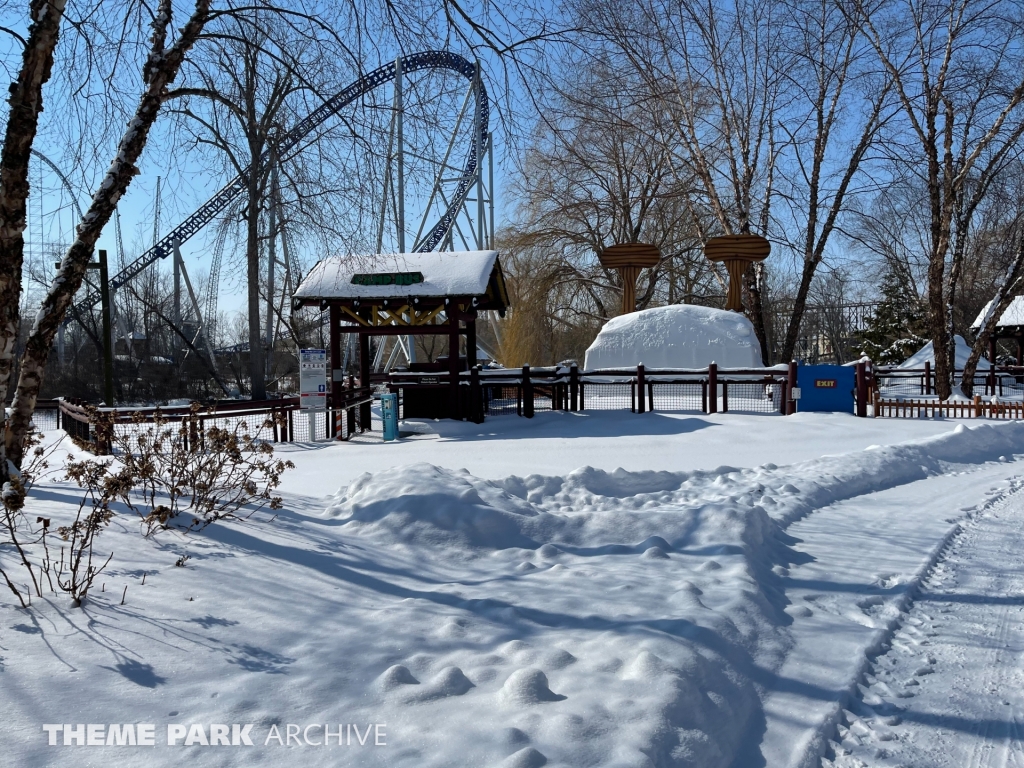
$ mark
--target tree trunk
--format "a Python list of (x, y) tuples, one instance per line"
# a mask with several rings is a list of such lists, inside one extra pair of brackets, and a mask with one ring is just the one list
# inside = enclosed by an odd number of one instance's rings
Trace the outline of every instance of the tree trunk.
[(246, 249), (247, 271), (247, 291), (249, 355), (250, 396), (252, 400), (266, 400), (265, 370), (260, 317), (260, 271), (259, 236), (260, 181), (259, 154), (253, 156), (257, 159), (250, 167), (249, 187), (247, 209), (247, 245)]
[(944, 282), (943, 277), (944, 260), (933, 253), (928, 272), (928, 297), (929, 311), (928, 322), (935, 360), (935, 370), (936, 392), (940, 400), (947, 400), (952, 392), (952, 378), (953, 374), (948, 345), (949, 330), (946, 321), (945, 303), (943, 293)]
[[(37, 132), (39, 115), (43, 109), (42, 89), (52, 73), (53, 55), (58, 39), (66, 0), (32, 0), (30, 7), (31, 22), (22, 58), (22, 65), (16, 80), (10, 87), (10, 110), (0, 160), (0, 408), (6, 404), (14, 366), (14, 354), (20, 326), (20, 305), (26, 214), (26, 201), (29, 194), (28, 172), (31, 148)], [(7, 482), (8, 466), (2, 442), (0, 444), (0, 482)]]
[(135, 113), (120, 141), (117, 152), (76, 231), (76, 238), (63, 259), (57, 275), (38, 313), (23, 354), (17, 389), (5, 435), (8, 460), (20, 468), (31, 419), (42, 383), (45, 368), (55, 336), (82, 282), (96, 242), (134, 176), (139, 173), (136, 164), (146, 144), (149, 132), (159, 113), (167, 87), (176, 77), (186, 54), (201, 33), (209, 16), (210, 0), (196, 0), (193, 14), (180, 31), (178, 40), (170, 49), (164, 47), (172, 16), (171, 0), (161, 0), (154, 18), (151, 50), (142, 71), (145, 88)]
[(764, 312), (761, 289), (761, 281), (758, 272), (762, 265), (751, 263), (744, 272), (744, 281), (748, 302), (748, 315), (753, 325), (760, 347), (763, 365), (771, 365), (772, 361), (767, 336), (764, 319)]

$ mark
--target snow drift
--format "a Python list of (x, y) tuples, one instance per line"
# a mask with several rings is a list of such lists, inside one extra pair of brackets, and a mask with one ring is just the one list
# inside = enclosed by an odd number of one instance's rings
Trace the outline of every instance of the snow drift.
[(649, 309), (617, 317), (606, 323), (586, 353), (585, 364), (586, 369), (633, 367), (641, 363), (650, 368), (706, 368), (712, 361), (725, 368), (749, 368), (762, 366), (759, 346), (753, 326), (747, 318), (738, 313), (692, 305), (673, 305)]

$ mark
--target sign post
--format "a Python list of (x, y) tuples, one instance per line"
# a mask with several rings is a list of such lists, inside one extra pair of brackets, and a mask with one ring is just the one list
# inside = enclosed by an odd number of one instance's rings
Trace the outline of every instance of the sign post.
[[(310, 440), (315, 440), (315, 410), (326, 410), (327, 382), (327, 355), (325, 349), (300, 349), (300, 408), (307, 412)], [(329, 423), (326, 432), (331, 432)]]

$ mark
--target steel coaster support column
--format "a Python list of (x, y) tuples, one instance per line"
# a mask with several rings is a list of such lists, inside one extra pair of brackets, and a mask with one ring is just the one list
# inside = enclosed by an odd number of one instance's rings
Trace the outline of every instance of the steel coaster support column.
[[(482, 123), (482, 111), (479, 99), (475, 99), (474, 135), (478, 151), (476, 170), (477, 204), (477, 249), (482, 250), (486, 248), (487, 235), (485, 225), (485, 201), (483, 153), (486, 145), (485, 128)], [(473, 82), (474, 90), (478, 90), (481, 85), (481, 62), (475, 61), (475, 73)]]
[(172, 261), (173, 271), (173, 312), (172, 317), (176, 327), (180, 329), (182, 325), (181, 298), (181, 264), (178, 246), (178, 240), (173, 243), (173, 257)]
[[(177, 241), (175, 241), (173, 250), (175, 262), (179, 265), (181, 275), (184, 279), (187, 292), (200, 329), (205, 330), (205, 323), (195, 294), (181, 256)], [(203, 332), (202, 334), (211, 369), (218, 384), (226, 395), (231, 394), (217, 371), (216, 359), (209, 334)]]
[(100, 250), (98, 266), (100, 274), (101, 305), (102, 317), (102, 327), (104, 343), (103, 373), (104, 377), (104, 399), (107, 407), (113, 407), (114, 403), (112, 334), (111, 329), (111, 305), (108, 279), (107, 256), (106, 250)]
[(396, 159), (397, 173), (397, 207), (396, 216), (397, 220), (398, 252), (405, 253), (405, 245), (404, 166), (404, 105), (402, 59), (400, 56), (395, 62), (395, 104), (397, 155)]
[(488, 240), (486, 246), (487, 250), (493, 248), (495, 220), (494, 213), (495, 201), (493, 159), (493, 138), (492, 134), (488, 133), (487, 142), (488, 174), (488, 189), (489, 219)]

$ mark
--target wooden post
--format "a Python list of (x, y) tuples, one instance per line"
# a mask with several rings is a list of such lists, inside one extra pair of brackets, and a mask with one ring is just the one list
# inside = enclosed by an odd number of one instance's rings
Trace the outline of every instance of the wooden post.
[(722, 413), (728, 413), (728, 381), (722, 383)]
[(797, 403), (792, 396), (794, 390), (797, 386), (798, 379), (797, 374), (797, 365), (796, 361), (790, 361), (787, 376), (787, 391), (788, 395), (786, 413), (788, 415), (792, 415), (796, 413), (797, 409)]
[(989, 355), (990, 365), (989, 372), (986, 378), (986, 394), (996, 395), (995, 378), (995, 372), (997, 349), (997, 339), (995, 334), (989, 339)]
[[(341, 312), (338, 306), (331, 304), (329, 308), (329, 335), (330, 377), (329, 390), (331, 394), (331, 403), (334, 408), (339, 408), (343, 398), (344, 382), (344, 372), (341, 368), (342, 358), (341, 347), (340, 318)], [(340, 426), (336, 430), (335, 438), (341, 438)], [(289, 420), (292, 415), (289, 411)]]
[(480, 379), (480, 365), (474, 365), (470, 371), (470, 417), (474, 423), (482, 423), (484, 419), (482, 403)]
[(649, 413), (654, 411), (653, 385), (653, 381), (649, 381), (647, 384), (648, 408)]
[[(350, 438), (355, 431), (356, 427), (356, 413), (355, 408), (350, 407), (346, 409), (347, 427), (347, 432)], [(354, 378), (351, 374), (348, 377), (347, 387), (350, 393), (355, 389)]]
[(980, 395), (974, 395), (973, 402), (974, 417), (979, 419), (982, 415), (982, 404)]
[(787, 383), (785, 380), (776, 381), (776, 386), (780, 387), (780, 400), (779, 411), (781, 415), (787, 415), (788, 389)]
[(467, 366), (471, 371), (477, 364), (477, 352), (476, 323), (475, 310), (473, 316), (466, 321), (466, 348)]
[(706, 412), (710, 414), (717, 413), (718, 407), (717, 395), (718, 381), (718, 368), (716, 363), (711, 363), (708, 368), (707, 393), (707, 408)]
[[(360, 387), (367, 388), (371, 387), (370, 380), (372, 363), (370, 353), (370, 343), (369, 335), (362, 333), (359, 336), (360, 360)], [(372, 415), (371, 407), (371, 403), (367, 402), (359, 407), (359, 429), (362, 433), (370, 428)]]
[(924, 366), (925, 370), (924, 379), (924, 386), (925, 384), (924, 392), (927, 396), (932, 394), (931, 374), (931, 365), (930, 361), (925, 361)]
[(646, 404), (647, 388), (645, 378), (645, 372), (643, 364), (639, 363), (637, 367), (637, 380), (636, 384), (637, 400), (637, 411), (642, 414), (647, 411)]
[(708, 413), (708, 381), (701, 381), (701, 397), (702, 401), (701, 408), (702, 412)]
[(449, 407), (449, 418), (456, 419), (461, 419), (460, 406), (459, 378), (460, 368), (459, 343), (459, 326), (456, 313), (453, 308), (449, 313), (449, 346), (448, 357), (449, 391), (448, 403)]
[(534, 399), (533, 386), (530, 377), (530, 365), (524, 365), (522, 371), (522, 387), (523, 409), (523, 415), (527, 418), (534, 418)]
[(577, 365), (573, 363), (570, 368), (569, 399), (570, 397), (570, 410), (575, 412), (579, 410), (579, 374)]
[(858, 362), (855, 367), (856, 403), (856, 417), (867, 417), (867, 397), (868, 395), (866, 370), (864, 362)]

